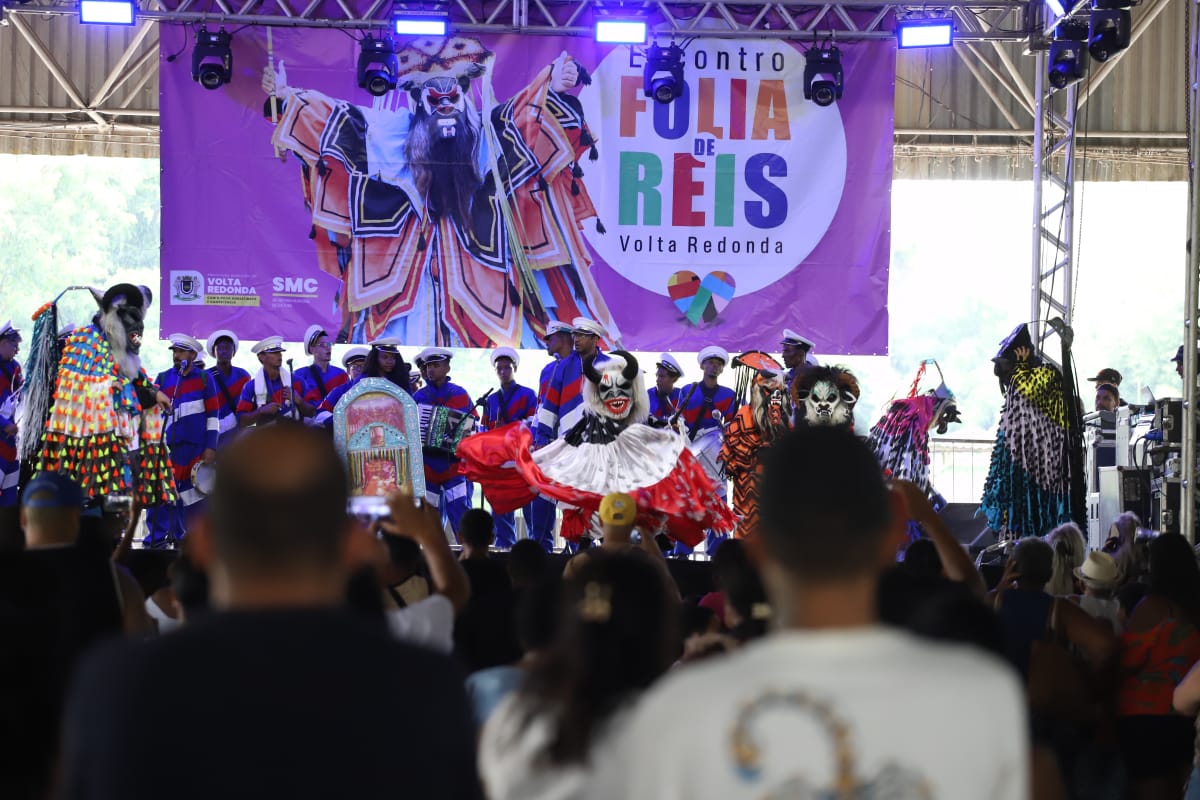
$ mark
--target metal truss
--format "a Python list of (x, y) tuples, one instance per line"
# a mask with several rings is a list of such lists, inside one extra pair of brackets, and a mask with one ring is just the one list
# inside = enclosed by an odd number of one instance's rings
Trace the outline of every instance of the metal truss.
[[(927, 4), (896, 0), (840, 0), (823, 4), (753, 0), (741, 2), (681, 2), (671, 0), (501, 0), (406, 3), (381, 0), (187, 0), (156, 0), (155, 7), (139, 10), (139, 20), (156, 22), (362, 29), (387, 28), (393, 8), (440, 8), (449, 12), (454, 30), (466, 33), (519, 33), (523, 34), (592, 36), (597, 18), (644, 18), (654, 36), (680, 38), (699, 36), (735, 39), (764, 39), (861, 41), (893, 38), (892, 26), (898, 14), (956, 16), (962, 19), (983, 19), (984, 12), (999, 12), (1002, 19), (1026, 7), (1024, 0), (958, 0), (954, 2)], [(955, 34), (959, 41), (1025, 41), (1028, 37), (1026, 30), (984, 23)], [(77, 15), (77, 5), (71, 0), (33, 0), (22, 5), (8, 5), (4, 13), (16, 17), (28, 14)]]
[(1035, 85), (1038, 113), (1034, 120), (1033, 155), (1034, 221), (1032, 243), (1031, 334), (1037, 349), (1044, 354), (1046, 340), (1054, 333), (1048, 322), (1059, 317), (1069, 326), (1072, 321), (1074, 277), (1074, 155), (1076, 134), (1077, 94), (1075, 85), (1059, 92), (1051, 91), (1046, 77), (1047, 55), (1042, 51), (1036, 54), (1037, 67)]
[(1188, 44), (1190, 67), (1188, 94), (1190, 102), (1187, 122), (1189, 130), (1189, 233), (1184, 302), (1183, 351), (1183, 413), (1182, 448), (1180, 468), (1180, 531), (1192, 544), (1196, 544), (1196, 503), (1198, 499), (1197, 440), (1197, 396), (1200, 338), (1200, 170), (1196, 169), (1195, 158), (1200, 149), (1200, 54), (1200, 27), (1197, 23), (1194, 0), (1188, 0), (1192, 39)]

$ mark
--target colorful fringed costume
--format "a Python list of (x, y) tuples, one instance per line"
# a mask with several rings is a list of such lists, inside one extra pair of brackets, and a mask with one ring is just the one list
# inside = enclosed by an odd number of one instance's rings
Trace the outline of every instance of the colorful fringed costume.
[[(737, 394), (740, 408), (726, 426), (720, 456), (724, 471), (733, 482), (733, 510), (738, 520), (735, 536), (744, 539), (756, 530), (758, 521), (758, 486), (761, 469), (761, 455), (764, 449), (791, 429), (792, 411), (783, 367), (766, 354), (759, 351), (750, 351), (735, 358), (733, 364), (739, 372)], [(749, 392), (749, 404), (741, 403)]]
[(466, 476), (484, 485), (495, 512), (504, 513), (523, 506), (539, 495), (558, 501), (563, 512), (562, 536), (575, 542), (595, 529), (600, 501), (609, 493), (624, 492), (634, 496), (638, 507), (637, 525), (645, 532), (661, 531), (691, 547), (703, 541), (707, 529), (728, 532), (734, 528), (734, 516), (717, 494), (711, 478), (688, 448), (686, 438), (674, 431), (641, 424), (647, 417), (647, 394), (635, 358), (624, 351), (613, 351), (603, 359), (584, 363), (584, 417), (565, 436), (533, 451), (531, 429), (519, 422), (467, 438), (457, 450)]
[(870, 430), (870, 444), (880, 462), (886, 476), (893, 479), (910, 481), (919, 487), (929, 496), (935, 494), (929, 476), (930, 455), (929, 446), (929, 432), (936, 427), (938, 432), (944, 434), (951, 422), (960, 422), (953, 394), (943, 382), (935, 389), (918, 394), (920, 383), (928, 363), (937, 363), (928, 361), (922, 363), (907, 397), (893, 400), (885, 413)]
[[(1022, 324), (1003, 344), (1001, 352), (995, 359), (1005, 398), (981, 503), (981, 510), (990, 526), (1002, 540), (1041, 535), (1059, 524), (1073, 520), (1071, 422), (1063, 376), (1057, 368), (1034, 356), (1028, 329)], [(1025, 347), (1031, 352), (1023, 357), (1015, 351)]]
[[(97, 500), (107, 495), (131, 495), (142, 507), (175, 502), (176, 496), (167, 450), (163, 442), (163, 416), (151, 402), (156, 390), (136, 358), (136, 348), (131, 346), (123, 359), (116, 357), (104, 328), (109, 321), (121, 326), (116, 312), (122, 298), (136, 293), (137, 322), (140, 326), (143, 297), (137, 287), (118, 285), (105, 294), (101, 312), (93, 322), (70, 333), (58, 359), (52, 404), (42, 427), (39, 420), (26, 418), (25, 423), (40, 431), (33, 471), (59, 471), (78, 481), (86, 496)], [(37, 313), (54, 313), (52, 303)], [(50, 326), (41, 325), (47, 335), (56, 335)], [(40, 349), (35, 328), (34, 351)], [(45, 404), (33, 403), (30, 408), (44, 408)], [(140, 327), (135, 336), (140, 341)]]

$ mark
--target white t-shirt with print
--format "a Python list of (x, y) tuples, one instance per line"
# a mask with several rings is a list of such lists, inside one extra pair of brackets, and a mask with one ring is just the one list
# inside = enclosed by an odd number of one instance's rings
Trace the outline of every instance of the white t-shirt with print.
[(769, 636), (732, 655), (679, 668), (645, 695), (607, 764), (597, 766), (589, 797), (629, 800), (739, 800), (743, 798), (887, 798), (891, 800), (1023, 800), (1028, 797), (1028, 739), (1024, 695), (1015, 673), (1000, 661), (978, 650), (928, 641), (880, 626), (827, 632), (786, 632)]
[(596, 782), (596, 765), (612, 768), (609, 753), (629, 720), (629, 706), (624, 706), (616, 711), (593, 732), (588, 758), (585, 763), (557, 766), (545, 763), (541, 758), (553, 735), (550, 719), (544, 715), (535, 716), (526, 723), (527, 702), (518, 691), (503, 699), (485, 724), (479, 741), (478, 762), (480, 777), (489, 800), (580, 800), (588, 795), (589, 788)]

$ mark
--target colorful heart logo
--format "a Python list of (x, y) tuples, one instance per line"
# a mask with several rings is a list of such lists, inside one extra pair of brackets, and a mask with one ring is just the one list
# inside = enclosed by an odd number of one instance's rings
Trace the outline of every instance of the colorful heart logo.
[(668, 281), (668, 294), (678, 309), (695, 325), (713, 321), (728, 305), (736, 292), (736, 283), (732, 275), (726, 272), (720, 271), (710, 273), (702, 279), (694, 272), (682, 270), (671, 275)]

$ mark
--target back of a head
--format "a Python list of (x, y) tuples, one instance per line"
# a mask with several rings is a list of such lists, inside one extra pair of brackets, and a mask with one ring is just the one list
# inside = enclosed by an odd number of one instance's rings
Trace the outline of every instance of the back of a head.
[(525, 652), (542, 650), (551, 645), (557, 634), (560, 616), (562, 580), (556, 576), (544, 578), (538, 581), (522, 594), (516, 605), (516, 633), (521, 646)]
[(927, 538), (919, 538), (912, 541), (906, 548), (901, 566), (907, 572), (918, 575), (934, 577), (943, 576), (943, 564), (941, 558), (933, 541)]
[(1059, 526), (1046, 535), (1045, 540), (1054, 550), (1054, 554), (1051, 579), (1048, 583), (1047, 591), (1057, 596), (1074, 594), (1074, 570), (1083, 564), (1086, 557), (1086, 541), (1078, 526), (1073, 521)]
[(751, 562), (743, 542), (735, 539), (723, 543), (712, 560), (713, 576), (716, 587), (723, 595), (727, 603), (737, 614), (739, 621), (733, 631), (734, 635), (741, 640), (756, 638), (767, 632), (771, 616), (766, 592), (756, 567)]
[(419, 567), (422, 557), (421, 546), (411, 538), (384, 533), (381, 538), (388, 553), (390, 563), (397, 567), (414, 571)]
[(964, 585), (941, 576), (918, 573), (898, 566), (886, 571), (880, 579), (878, 601), (880, 618), (885, 622), (928, 638), (957, 643), (974, 645), (1001, 657), (1006, 654), (1004, 632), (995, 613)]
[(21, 501), (26, 547), (58, 546), (76, 544), (80, 533), (82, 508), (84, 496), (77, 483), (64, 473), (52, 472), (42, 472), (35, 476), (27, 485)]
[(514, 544), (510, 551), (508, 561), (508, 568), (511, 580), (514, 588), (529, 587), (534, 585), (544, 578), (547, 569), (548, 557), (542, 546), (537, 542), (531, 539), (521, 539)]
[(1041, 590), (1052, 578), (1054, 566), (1054, 549), (1045, 541), (1037, 537), (1028, 537), (1018, 542), (1014, 548), (1011, 557), (1015, 562), (1019, 577), (1018, 582), (1025, 588)]
[(487, 550), (494, 540), (494, 521), (492, 516), (488, 511), (478, 508), (472, 508), (464, 513), (459, 524), (459, 536), (463, 543), (477, 550)]
[(1153, 539), (1149, 546), (1149, 556), (1150, 592), (1167, 598), (1182, 608), (1188, 616), (1200, 623), (1200, 571), (1191, 547), (1182, 535), (1164, 533)]
[(333, 568), (337, 562), (346, 530), (348, 489), (346, 473), (330, 439), (323, 431), (287, 423), (253, 429), (224, 448), (218, 455), (215, 486), (206, 508), (217, 557), (231, 574), (287, 574), (298, 568), (322, 570)]
[(878, 552), (892, 522), (890, 499), (878, 462), (872, 451), (849, 431), (829, 426), (802, 427), (785, 437), (765, 453), (760, 495), (761, 534), (770, 557), (787, 571), (798, 576), (820, 580), (838, 579), (865, 574), (879, 567)]
[(594, 729), (634, 693), (648, 687), (668, 668), (677, 650), (677, 613), (673, 610), (663, 578), (650, 560), (635, 553), (612, 552), (596, 549), (563, 589), (561, 628), (547, 659), (531, 673), (525, 691), (535, 710), (548, 711), (558, 717), (557, 731), (546, 753), (552, 763), (574, 763), (586, 758)]

